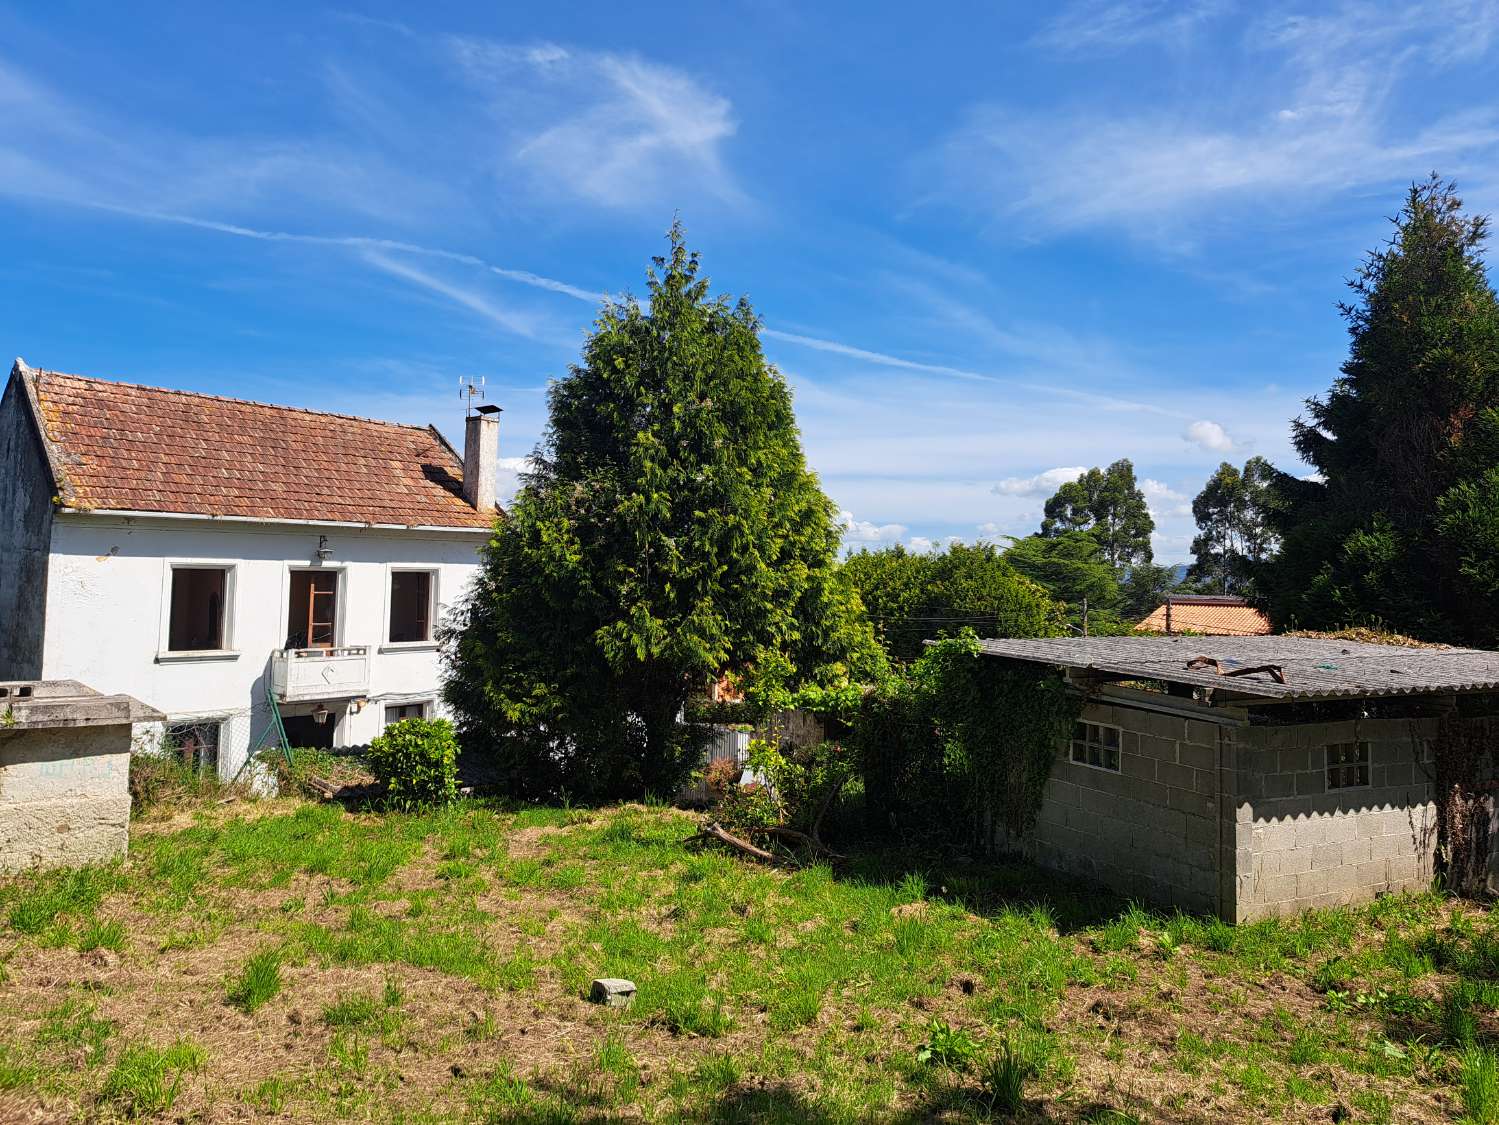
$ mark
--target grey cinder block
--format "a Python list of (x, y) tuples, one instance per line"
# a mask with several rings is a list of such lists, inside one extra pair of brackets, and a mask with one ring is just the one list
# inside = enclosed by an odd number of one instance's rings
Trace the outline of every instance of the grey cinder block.
[(636, 992), (636, 985), (630, 980), (619, 978), (598, 978), (591, 981), (590, 998), (592, 1002), (613, 1007), (627, 1007), (634, 999)]

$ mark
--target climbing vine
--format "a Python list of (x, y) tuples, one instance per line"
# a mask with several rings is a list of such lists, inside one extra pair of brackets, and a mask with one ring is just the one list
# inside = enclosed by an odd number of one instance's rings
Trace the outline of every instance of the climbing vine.
[(1033, 823), (1055, 758), (1058, 741), (1066, 736), (1083, 705), (1054, 671), (982, 655), (972, 631), (932, 644), (918, 661), (864, 695), (848, 738), (858, 757), (867, 807), (877, 827), (930, 837), (947, 837), (986, 852), (996, 846), (1001, 835), (1017, 840)]
[(1438, 865), (1448, 890), (1463, 895), (1480, 895), (1486, 892), (1490, 846), (1490, 791), (1486, 784), (1493, 776), (1496, 725), (1492, 719), (1466, 718), (1453, 714), (1440, 719), (1433, 747), (1437, 799)]

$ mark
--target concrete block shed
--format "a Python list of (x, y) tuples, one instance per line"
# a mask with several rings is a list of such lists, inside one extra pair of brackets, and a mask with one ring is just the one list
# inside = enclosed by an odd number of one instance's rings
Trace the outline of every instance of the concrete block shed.
[[(1123, 637), (984, 640), (980, 647), (988, 657), (1054, 666), (1085, 699), (1071, 736), (1063, 740), (1036, 821), (1023, 847), (1042, 866), (1088, 877), (1127, 895), (1237, 922), (1368, 900), (1385, 893), (1428, 886), (1437, 868), (1439, 783), (1435, 747), (1443, 723), (1455, 720), (1482, 732), (1499, 712), (1499, 653), (1457, 648), (1404, 648), (1320, 637)], [(1492, 801), (1485, 799), (1484, 865), (1492, 881), (1495, 871)], [(1478, 788), (1493, 784), (1491, 751)]]
[(78, 865), (106, 860), (126, 853), (131, 803), (128, 782), (134, 724), (160, 721), (163, 716), (126, 695), (106, 696), (74, 681), (0, 681), (0, 872), (12, 873), (28, 869)]

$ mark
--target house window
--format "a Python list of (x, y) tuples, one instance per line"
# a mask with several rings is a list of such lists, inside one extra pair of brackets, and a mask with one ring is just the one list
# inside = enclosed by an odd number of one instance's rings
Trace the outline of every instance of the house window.
[(427, 718), (430, 704), (426, 701), (412, 703), (389, 705), (385, 706), (385, 725), (390, 725), (401, 720), (409, 718)]
[(222, 567), (193, 567), (182, 566), (173, 568), (171, 584), (168, 651), (198, 651), (221, 650), (225, 648), (225, 612), (229, 570)]
[(1370, 754), (1368, 741), (1329, 744), (1326, 751), (1326, 785), (1329, 790), (1369, 786), (1369, 772)]
[(165, 744), (169, 752), (179, 755), (185, 764), (200, 776), (217, 775), (221, 722), (215, 720), (180, 723), (167, 726)]
[(431, 571), (396, 571), (391, 574), (391, 605), (388, 640), (392, 643), (409, 643), (430, 641), (432, 633), (432, 616), (434, 577)]
[(1077, 722), (1074, 727), (1074, 733), (1071, 745), (1071, 760), (1075, 763), (1120, 773), (1120, 728), (1101, 724)]

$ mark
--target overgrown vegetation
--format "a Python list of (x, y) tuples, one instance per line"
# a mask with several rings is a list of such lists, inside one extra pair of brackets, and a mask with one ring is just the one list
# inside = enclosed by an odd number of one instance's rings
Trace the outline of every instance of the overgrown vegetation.
[(982, 656), (972, 632), (932, 644), (904, 676), (890, 679), (864, 699), (849, 739), (859, 756), (867, 812), (871, 823), (908, 838), (947, 839), (986, 851), (1024, 832), (1034, 818), (1061, 739), (1066, 736), (1082, 705), (1052, 669)]
[[(1485, 911), (1432, 894), (1394, 896), (1364, 907), (1235, 927), (1210, 919), (1151, 913), (1017, 863), (955, 861), (953, 850), (860, 853), (840, 865), (777, 870), (685, 846), (693, 819), (663, 808), (510, 808), (475, 803), (379, 816), (284, 800), (209, 810), (185, 828), (150, 820), (136, 830), (129, 858), (107, 867), (0, 880), (0, 1119), (166, 1117), (187, 1120), (269, 1116), (298, 1120), (724, 1120), (852, 1122), (1000, 1117), (1009, 1113), (1072, 1121), (1247, 1120), (1431, 1122), (1494, 1115), (1499, 1014), (1499, 924)], [(625, 975), (640, 986), (634, 1007), (610, 1010), (583, 1000), (591, 977)], [(227, 1001), (232, 986), (255, 980), (253, 1014)], [(117, 924), (115, 949), (85, 951), (90, 933)]]

